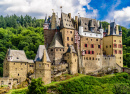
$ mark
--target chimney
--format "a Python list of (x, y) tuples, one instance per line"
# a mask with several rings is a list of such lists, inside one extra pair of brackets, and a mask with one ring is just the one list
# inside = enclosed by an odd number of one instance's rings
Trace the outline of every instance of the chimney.
[(108, 34), (106, 35), (110, 35), (110, 25), (108, 25)]
[(116, 34), (119, 35), (118, 25), (116, 25)]
[(68, 13), (69, 18), (71, 19), (71, 13)]

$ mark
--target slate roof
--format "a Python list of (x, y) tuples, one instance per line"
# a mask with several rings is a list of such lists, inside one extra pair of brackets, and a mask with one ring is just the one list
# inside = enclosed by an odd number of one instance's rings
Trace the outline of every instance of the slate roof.
[(58, 47), (62, 48), (63, 46), (62, 38), (60, 32), (56, 32), (50, 45), (49, 48)]
[(83, 31), (86, 32), (90, 31), (90, 26), (93, 27), (94, 27), (94, 31), (97, 32), (99, 27), (98, 26), (98, 21), (97, 23), (96, 19), (87, 18), (81, 17), (79, 19), (79, 26), (82, 26), (83, 27)]
[(76, 53), (75, 49), (73, 45), (70, 45), (68, 48), (67, 53), (70, 53), (71, 51), (71, 46), (72, 48), (72, 53)]
[(47, 62), (51, 62), (46, 49), (45, 46), (46, 45), (39, 45), (39, 48), (38, 48), (36, 56), (34, 61), (42, 61), (43, 56), (44, 52), (44, 48), (46, 51), (46, 56)]
[(61, 25), (60, 23), (61, 28), (67, 28), (74, 29), (74, 28), (71, 18), (68, 16), (69, 15), (62, 12), (61, 15), (61, 23), (60, 21)]
[(24, 51), (25, 50), (14, 50), (8, 49), (8, 56), (12, 56), (12, 61), (15, 62), (27, 62), (34, 63), (33, 60), (31, 60), (27, 59), (26, 55)]
[(110, 25), (110, 35), (116, 35), (116, 23), (115, 22), (111, 22)]

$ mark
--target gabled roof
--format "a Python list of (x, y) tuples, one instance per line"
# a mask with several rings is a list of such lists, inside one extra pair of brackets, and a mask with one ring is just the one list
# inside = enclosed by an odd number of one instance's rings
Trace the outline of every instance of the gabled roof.
[(49, 48), (58, 47), (63, 47), (63, 44), (60, 32), (56, 32), (50, 45)]
[(74, 28), (71, 18), (68, 16), (69, 15), (62, 12), (61, 14), (61, 18), (60, 27), (63, 28), (67, 28), (74, 29)]
[(8, 49), (8, 56), (12, 56), (12, 61), (17, 62), (29, 62), (33, 63), (33, 60), (31, 60), (27, 59), (26, 55), (24, 51), (25, 50), (14, 50)]
[(45, 49), (46, 51), (46, 56), (47, 62), (51, 62), (46, 49), (45, 46), (46, 45), (39, 45), (39, 48), (38, 48), (36, 56), (34, 61), (42, 61), (44, 52)]
[(70, 45), (68, 48), (67, 53), (70, 53), (71, 51), (72, 48), (72, 53), (76, 53), (75, 49), (73, 45)]

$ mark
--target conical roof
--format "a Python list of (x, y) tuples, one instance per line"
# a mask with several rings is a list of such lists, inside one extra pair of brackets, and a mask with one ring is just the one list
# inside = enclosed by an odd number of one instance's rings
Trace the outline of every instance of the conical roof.
[(45, 46), (46, 45), (39, 45), (39, 48), (38, 48), (36, 56), (34, 61), (42, 61), (44, 53), (44, 50), (46, 50), (46, 56), (47, 62), (51, 62), (46, 49)]
[(58, 47), (63, 47), (63, 44), (60, 32), (56, 32), (50, 45), (49, 48)]

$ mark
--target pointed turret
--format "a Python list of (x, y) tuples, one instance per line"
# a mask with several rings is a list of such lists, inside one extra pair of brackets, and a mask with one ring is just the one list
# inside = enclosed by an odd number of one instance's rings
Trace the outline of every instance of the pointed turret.
[(45, 23), (47, 23), (47, 14), (45, 17)]
[(45, 17), (45, 21), (43, 25), (44, 30), (49, 29), (49, 24), (47, 20), (47, 14)]

